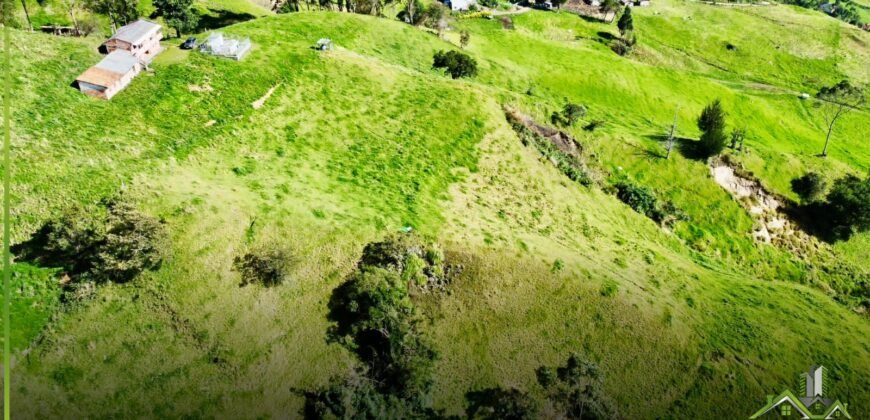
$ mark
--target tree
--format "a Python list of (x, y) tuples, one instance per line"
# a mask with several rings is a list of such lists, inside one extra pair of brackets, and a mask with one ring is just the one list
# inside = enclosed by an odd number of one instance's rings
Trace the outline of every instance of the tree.
[(853, 233), (870, 230), (870, 176), (863, 180), (853, 174), (836, 180), (827, 196), (827, 204), (824, 212), (829, 216), (831, 223), (831, 231), (836, 238), (848, 239)]
[(554, 112), (551, 116), (551, 122), (556, 125), (565, 126), (572, 126), (581, 118), (585, 116), (587, 112), (587, 108), (583, 105), (572, 103), (567, 103), (563, 108), (561, 112)]
[(417, 330), (419, 320), (408, 292), (408, 285), (395, 270), (374, 266), (365, 266), (352, 274), (348, 281), (335, 289), (330, 300), (328, 319), (334, 323), (328, 332), (329, 340), (343, 345), (356, 354), (360, 361), (364, 364), (378, 391), (404, 398), (415, 398), (428, 393), (431, 387), (431, 374), (436, 353), (429, 343)]
[(626, 8), (624, 12), (617, 23), (617, 26), (621, 35), (625, 36), (627, 33), (631, 33), (634, 29), (633, 24), (633, 19), (631, 13), (631, 8)]
[(551, 4), (557, 8), (557, 9), (561, 9), (561, 6), (565, 4), (568, 1), (566, 0), (551, 0)]
[(815, 172), (809, 172), (802, 176), (792, 179), (791, 184), (792, 190), (805, 202), (814, 202), (823, 194), (827, 186), (825, 179), (819, 174)]
[(168, 26), (176, 30), (176, 35), (180, 38), (182, 33), (195, 30), (200, 17), (192, 10), (193, 0), (153, 0), (153, 4), (156, 9), (158, 15), (163, 16)]
[(84, 209), (75, 207), (58, 219), (47, 222), (27, 241), (13, 246), (11, 251), (21, 259), (45, 266), (63, 268), (75, 281), (84, 278), (99, 281), (128, 282), (144, 271), (158, 268), (161, 262), (167, 239), (165, 228), (161, 222), (137, 211), (129, 204), (121, 202), (112, 202), (106, 205), (105, 213), (100, 217), (94, 215), (101, 209)]
[(827, 133), (821, 157), (826, 157), (830, 138), (835, 124), (840, 118), (851, 110), (858, 109), (867, 101), (863, 90), (859, 87), (851, 85), (846, 79), (836, 84), (828, 87), (824, 87), (817, 93), (816, 98), (818, 99), (817, 106), (821, 108), (822, 115), (827, 125)]
[(33, 32), (33, 27), (32, 23), (27, 6), (26, 1), (27, 0), (21, 0), (21, 4), (23, 9), (28, 26), (29, 30)]
[(299, 0), (285, 0), (277, 9), (277, 13), (282, 14), (288, 13), (292, 13), (300, 11)]
[(470, 33), (466, 30), (462, 30), (460, 33), (460, 45), (463, 49), (467, 46), (470, 41)]
[(583, 420), (612, 419), (620, 416), (611, 404), (609, 399), (602, 390), (603, 376), (595, 363), (584, 360), (576, 354), (572, 354), (568, 359), (565, 366), (554, 368), (541, 367), (536, 371), (539, 384), (543, 387), (549, 401), (551, 413), (544, 417)]
[(4, 26), (12, 26), (16, 23), (14, 21), (15, 9), (14, 0), (0, 0), (0, 23)]
[(138, 19), (139, 15), (138, 8), (138, 0), (85, 0), (85, 8), (95, 13), (102, 14), (109, 17), (111, 24), (113, 33), (116, 31), (117, 27)]
[(490, 388), (482, 390), (467, 392), (465, 396), (469, 404), (465, 411), (467, 419), (486, 420), (531, 420), (539, 418), (537, 404), (527, 393), (513, 388), (507, 390), (500, 388)]
[(726, 136), (724, 131), (725, 125), (725, 114), (722, 109), (720, 101), (717, 99), (705, 107), (698, 119), (697, 123), (698, 127), (702, 132), (699, 145), (699, 150), (701, 154), (707, 157), (719, 154), (724, 149), (726, 142)]
[(82, 35), (82, 29), (79, 23), (75, 13), (76, 9), (78, 9), (80, 5), (78, 0), (62, 0), (62, 3), (70, 16), (77, 35)]
[(468, 55), (460, 52), (451, 50), (452, 51), (439, 51), (434, 54), (433, 59), (433, 68), (443, 68), (455, 79), (462, 77), (473, 77), (477, 71), (477, 65), (476, 61)]
[(604, 13), (605, 18), (605, 22), (612, 22), (612, 17), (610, 21), (607, 20), (608, 15), (612, 14), (615, 15), (621, 8), (621, 4), (616, 0), (602, 0), (600, 7), (601, 12)]

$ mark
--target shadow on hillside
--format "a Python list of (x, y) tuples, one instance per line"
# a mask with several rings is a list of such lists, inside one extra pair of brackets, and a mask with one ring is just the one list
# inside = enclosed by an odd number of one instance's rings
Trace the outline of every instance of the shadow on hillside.
[(664, 149), (659, 150), (659, 148), (646, 148), (641, 145), (636, 144), (622, 139), (622, 143), (631, 148), (635, 149), (636, 151), (633, 155), (646, 157), (650, 159), (654, 159), (665, 158), (665, 153), (666, 153)]
[[(681, 137), (676, 137), (676, 141), (674, 150), (678, 152), (683, 156), (688, 159), (703, 161), (708, 157), (702, 152), (698, 146), (698, 140)], [(662, 145), (662, 149), (666, 151), (666, 146), (668, 138), (667, 135), (659, 134), (661, 135), (650, 135), (644, 136), (650, 139), (658, 142)], [(663, 154), (661, 157), (665, 157)]]
[(201, 15), (197, 28), (197, 32), (203, 32), (209, 30), (220, 28), (254, 19), (257, 17), (248, 13), (238, 13), (225, 10), (215, 9), (208, 8), (209, 14)]
[(814, 202), (806, 204), (801, 204), (788, 200), (781, 207), (782, 212), (802, 231), (826, 243), (833, 244), (839, 241), (845, 241), (849, 239), (853, 233), (851, 229), (835, 226), (830, 214), (830, 210), (826, 204), (822, 202)]

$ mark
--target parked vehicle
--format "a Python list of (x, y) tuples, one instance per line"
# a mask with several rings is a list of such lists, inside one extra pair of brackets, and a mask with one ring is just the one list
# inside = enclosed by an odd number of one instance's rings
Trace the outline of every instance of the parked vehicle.
[(196, 38), (194, 37), (190, 37), (182, 43), (180, 47), (182, 49), (188, 50), (193, 49), (196, 45)]

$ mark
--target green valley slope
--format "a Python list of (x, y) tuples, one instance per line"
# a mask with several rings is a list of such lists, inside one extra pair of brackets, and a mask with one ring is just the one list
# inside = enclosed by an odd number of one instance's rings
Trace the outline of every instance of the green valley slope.
[[(836, 276), (773, 246), (754, 243), (750, 235), (754, 222), (744, 209), (711, 179), (707, 164), (678, 155), (661, 160), (659, 136), (677, 112), (681, 136), (696, 138), (693, 120), (707, 101), (721, 97), (732, 120), (748, 128), (750, 153), (737, 157), (774, 191), (789, 196), (788, 180), (810, 168), (833, 175), (870, 169), (867, 113), (857, 112), (842, 121), (827, 161), (815, 157), (823, 142), (818, 115), (795, 94), (844, 77), (867, 83), (869, 36), (832, 19), (787, 6), (735, 11), (690, 3), (662, 1), (635, 14), (640, 46), (633, 58), (618, 58), (600, 39), (616, 28), (564, 14), (534, 12), (514, 17), (515, 31), (504, 31), (497, 20), (462, 20), (455, 25), (472, 33), (468, 50), (481, 64), (475, 79), (454, 81), (430, 69), (433, 52), (456, 46), (400, 22), (339, 13), (305, 13), (263, 18), (226, 28), (226, 32), (250, 37), (257, 46), (243, 62), (231, 62), (171, 49), (110, 103), (86, 98), (67, 84), (98, 57), (95, 40), (70, 40), (17, 32), (15, 156), (15, 242), (72, 203), (92, 203), (121, 192), (142, 209), (165, 220), (172, 235), (172, 255), (160, 269), (126, 285), (102, 285), (92, 299), (58, 309), (53, 271), (19, 264), (21, 292), (41, 310), (15, 309), (29, 315), (14, 347), (22, 352), (13, 376), (14, 410), (22, 417), (230, 416), (243, 418), (293, 416), (302, 405), (294, 389), (317, 385), (352, 366), (349, 353), (325, 342), (326, 304), (330, 293), (352, 269), (364, 245), (406, 225), (439, 238), (452, 258), (467, 267), (448, 295), (421, 301), (438, 352), (435, 404), (458, 415), (465, 390), (497, 385), (519, 387), (535, 393), (534, 368), (560, 363), (572, 351), (596, 360), (606, 374), (605, 388), (628, 418), (744, 418), (813, 362), (829, 366), (835, 378), (827, 392), (850, 403), (850, 412), (867, 412), (870, 332), (866, 318), (834, 300)], [(686, 212), (690, 217), (667, 232), (604, 192), (572, 183), (530, 148), (524, 147), (504, 119), (503, 105), (516, 106), (543, 121), (567, 99), (589, 105), (591, 119), (607, 120), (595, 133), (571, 130), (604, 168), (648, 186)], [(231, 259), (246, 249), (280, 243), (297, 256), (289, 284), (275, 288), (241, 287)], [(857, 280), (868, 278), (865, 234), (828, 249), (814, 264), (843, 260)], [(323, 54), (309, 48), (319, 37), (331, 37), (338, 48)], [(250, 106), (273, 88), (260, 109)], [(798, 28), (820, 35), (809, 42)]]

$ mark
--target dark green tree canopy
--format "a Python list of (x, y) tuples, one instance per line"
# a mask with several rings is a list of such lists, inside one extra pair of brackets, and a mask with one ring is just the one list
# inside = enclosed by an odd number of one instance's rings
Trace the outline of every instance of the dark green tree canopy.
[(619, 415), (608, 398), (603, 391), (603, 377), (596, 364), (585, 360), (576, 354), (571, 354), (565, 365), (555, 368), (541, 367), (536, 371), (539, 384), (543, 387), (551, 405), (549, 409), (553, 411), (549, 417), (582, 420), (617, 419)]
[(865, 180), (853, 175), (848, 175), (835, 181), (827, 197), (826, 211), (832, 222), (832, 231), (837, 238), (846, 239), (854, 233), (870, 230), (870, 175)]
[(722, 108), (720, 101), (717, 99), (704, 108), (697, 122), (697, 126), (702, 132), (699, 144), (699, 151), (702, 156), (707, 157), (716, 155), (722, 152), (726, 144), (727, 138), (725, 131), (725, 113)]
[(183, 32), (190, 32), (195, 30), (199, 21), (199, 16), (192, 10), (193, 0), (153, 0), (153, 4), (156, 9), (158, 15), (163, 16), (168, 26), (176, 30), (176, 34), (179, 38)]
[(466, 398), (468, 405), (466, 413), (468, 419), (487, 420), (531, 420), (539, 418), (538, 413), (538, 407), (534, 400), (527, 393), (514, 388), (507, 389), (497, 388), (490, 388), (482, 390), (466, 392)]
[(633, 26), (633, 20), (631, 12), (631, 7), (626, 8), (617, 23), (617, 26), (621, 34), (624, 35), (629, 32), (633, 31), (634, 27)]
[(476, 60), (466, 54), (456, 51), (451, 50), (449, 51), (437, 51), (433, 57), (433, 68), (443, 68), (455, 79), (462, 77), (473, 77), (477, 72), (477, 65)]

